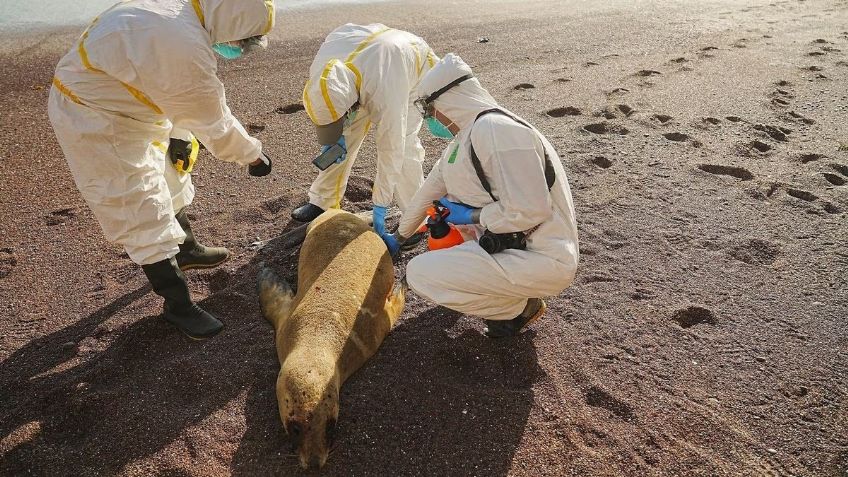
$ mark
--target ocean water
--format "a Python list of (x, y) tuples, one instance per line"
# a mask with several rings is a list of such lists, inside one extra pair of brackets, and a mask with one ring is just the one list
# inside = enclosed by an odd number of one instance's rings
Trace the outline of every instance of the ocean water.
[[(79, 25), (87, 23), (101, 12), (117, 2), (115, 0), (0, 0), (0, 28), (19, 28), (64, 25)], [(277, 0), (276, 4), (279, 11), (317, 8), (329, 4), (360, 3), (372, 3), (377, 0)]]

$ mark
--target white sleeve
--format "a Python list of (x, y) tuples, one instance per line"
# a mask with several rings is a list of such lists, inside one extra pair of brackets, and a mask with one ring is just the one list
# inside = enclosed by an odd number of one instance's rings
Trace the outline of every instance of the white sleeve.
[(483, 207), (480, 216), (480, 224), (495, 233), (505, 233), (525, 231), (551, 218), (553, 214), (552, 202), (544, 174), (544, 152), (543, 145), (534, 131), (505, 117), (495, 119), (483, 118), (475, 125), (471, 135), (471, 139), (484, 171), (495, 193), (498, 200)]
[[(434, 166), (421, 187), (414, 195), (400, 220), (398, 232), (402, 237), (407, 238), (413, 235), (425, 220), (427, 210), (433, 205), (433, 201), (441, 198), (446, 195), (447, 191), (442, 175), (441, 168), (441, 159)], [(448, 150), (455, 146), (452, 144)]]
[(172, 48), (172, 54), (166, 55), (148, 54), (141, 58), (133, 58), (122, 73), (127, 77), (121, 80), (131, 83), (149, 97), (171, 121), (176, 129), (188, 130), (218, 159), (245, 165), (255, 161), (261, 154), (262, 146), (260, 141), (250, 136), (241, 124), (232, 114), (226, 102), (224, 86), (217, 76), (217, 63), (213, 52), (208, 46), (198, 43), (191, 43), (178, 48)]

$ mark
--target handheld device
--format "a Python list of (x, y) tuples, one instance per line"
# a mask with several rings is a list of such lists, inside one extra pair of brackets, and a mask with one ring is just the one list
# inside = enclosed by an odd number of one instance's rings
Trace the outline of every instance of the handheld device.
[(317, 167), (321, 170), (325, 170), (333, 164), (335, 164), (338, 160), (346, 151), (340, 144), (335, 144), (326, 151), (317, 156), (312, 162)]

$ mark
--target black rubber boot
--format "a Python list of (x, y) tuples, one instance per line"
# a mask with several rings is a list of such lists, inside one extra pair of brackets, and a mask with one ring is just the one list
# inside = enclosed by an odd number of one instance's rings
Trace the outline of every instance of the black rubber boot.
[(417, 247), (425, 237), (425, 233), (417, 232), (408, 238), (401, 246), (401, 251), (408, 251), (413, 249)]
[(546, 309), (546, 304), (541, 298), (530, 298), (523, 312), (515, 318), (510, 320), (484, 320), (487, 326), (484, 332), (489, 338), (499, 338), (515, 336), (521, 333), (524, 329), (543, 315)]
[(142, 266), (144, 272), (151, 284), (154, 291), (165, 299), (164, 308), (164, 318), (189, 337), (195, 339), (205, 339), (213, 336), (223, 329), (223, 324), (212, 315), (201, 308), (191, 300), (185, 277), (173, 258)]
[(176, 214), (176, 218), (186, 235), (184, 243), (179, 245), (180, 251), (175, 258), (181, 270), (186, 270), (200, 268), (212, 268), (217, 266), (229, 259), (230, 253), (228, 249), (221, 247), (207, 247), (198, 243), (192, 231), (190, 224), (185, 208)]
[(307, 203), (293, 210), (290, 216), (295, 220), (306, 223), (310, 222), (322, 214), (325, 210), (311, 203)]

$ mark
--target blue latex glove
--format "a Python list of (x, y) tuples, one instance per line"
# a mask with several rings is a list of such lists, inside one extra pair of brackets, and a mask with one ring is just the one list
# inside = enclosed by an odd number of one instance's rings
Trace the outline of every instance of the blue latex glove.
[[(345, 138), (343, 134), (336, 143), (341, 146), (344, 150), (343, 154), (335, 161), (338, 165), (345, 160), (347, 151)], [(322, 154), (328, 150), (333, 146), (331, 145), (322, 146), (319, 154)]]
[(382, 206), (373, 206), (373, 229), (378, 235), (382, 236), (386, 233), (385, 226), (385, 221), (387, 210), (387, 208)]
[(464, 225), (473, 224), (472, 214), (475, 209), (465, 205), (449, 201), (444, 197), (442, 197), (439, 202), (449, 210), (449, 214), (446, 218), (446, 222), (457, 225)]
[(379, 235), (385, 243), (389, 251), (391, 256), (394, 257), (398, 254), (402, 245), (393, 234), (389, 234), (385, 232)]

